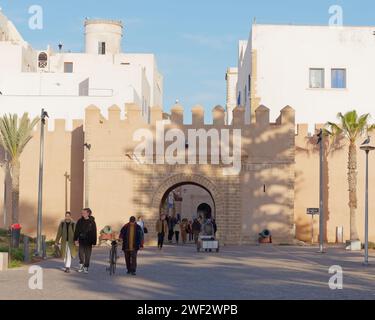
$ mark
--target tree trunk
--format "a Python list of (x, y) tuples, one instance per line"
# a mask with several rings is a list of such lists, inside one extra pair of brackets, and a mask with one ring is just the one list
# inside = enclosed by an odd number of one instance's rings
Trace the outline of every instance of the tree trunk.
[(19, 223), (19, 189), (20, 169), (20, 164), (19, 160), (16, 160), (10, 164), (10, 169), (12, 184), (11, 197), (12, 195), (12, 224)]
[(355, 143), (351, 142), (349, 148), (348, 174), (349, 192), (349, 197), (350, 219), (350, 241), (358, 241), (359, 239), (356, 222), (357, 197), (357, 151)]

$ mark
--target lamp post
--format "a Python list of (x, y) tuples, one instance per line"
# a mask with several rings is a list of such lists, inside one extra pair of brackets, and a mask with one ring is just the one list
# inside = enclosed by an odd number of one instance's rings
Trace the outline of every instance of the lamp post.
[(86, 142), (84, 145), (84, 169), (84, 177), (85, 191), (84, 193), (85, 197), (84, 204), (85, 208), (88, 208), (89, 206), (89, 186), (90, 188), (89, 181), (89, 175), (88, 171), (89, 167), (89, 160), (88, 162), (89, 151), (91, 151), (92, 145)]
[(43, 255), (42, 248), (42, 209), (43, 202), (42, 204), (43, 196), (43, 179), (44, 157), (44, 130), (46, 122), (46, 118), (49, 117), (47, 112), (42, 108), (41, 115), (40, 138), (40, 148), (39, 171), (39, 176), (38, 199), (38, 206), (37, 229), (37, 237), (36, 256), (40, 257)]
[(369, 191), (368, 193), (369, 185), (369, 153), (374, 150), (375, 150), (375, 146), (370, 145), (371, 141), (370, 137), (369, 137), (360, 148), (361, 150), (365, 151), (366, 155), (366, 173), (365, 200), (365, 258), (364, 265), (367, 266), (369, 265), (369, 202)]
[(323, 188), (324, 182), (324, 133), (322, 129), (321, 129), (318, 135), (318, 143), (320, 147), (320, 177), (319, 204), (320, 202), (319, 208), (320, 212), (319, 229), (319, 253), (324, 253), (324, 192)]

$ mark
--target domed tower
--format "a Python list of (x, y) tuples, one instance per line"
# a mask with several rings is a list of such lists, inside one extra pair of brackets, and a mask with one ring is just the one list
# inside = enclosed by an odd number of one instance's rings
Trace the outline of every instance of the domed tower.
[(121, 45), (123, 33), (123, 25), (121, 21), (110, 20), (94, 19), (87, 19), (84, 24), (85, 28), (85, 52), (89, 54), (105, 55), (106, 54), (117, 54), (121, 52)]

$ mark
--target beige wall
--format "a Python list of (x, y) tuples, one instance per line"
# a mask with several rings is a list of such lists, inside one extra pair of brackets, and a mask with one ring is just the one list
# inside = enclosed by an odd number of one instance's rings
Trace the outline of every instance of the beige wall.
[[(68, 183), (68, 210), (71, 210), (75, 218), (77, 218), (83, 205), (83, 140), (83, 125), (82, 121), (75, 121), (73, 125), (73, 131), (65, 131), (65, 121), (61, 120), (56, 120), (55, 125), (55, 130), (51, 132), (47, 131), (45, 137), (44, 187), (43, 200), (43, 228), (49, 239), (54, 237), (59, 221), (64, 218), (66, 193), (65, 190), (65, 176), (66, 171), (71, 177), (71, 182)], [(35, 235), (37, 216), (38, 182), (39, 158), (39, 145), (40, 141), (39, 130), (34, 132), (34, 136), (25, 149), (21, 158), (20, 189), (20, 222), (23, 227), (23, 231), (28, 234)], [(10, 224), (11, 214), (11, 204), (9, 178), (8, 181), (8, 205), (7, 209), (8, 215), (7, 220)], [(0, 215), (0, 226), (3, 226), (4, 217), (2, 209)], [(3, 181), (4, 177), (4, 170), (0, 170), (0, 180)], [(3, 195), (4, 191), (4, 185), (0, 183), (0, 194)], [(3, 197), (0, 197), (0, 208), (3, 208)], [(0, 159), (4, 159), (4, 154), (2, 150)]]
[[(102, 117), (99, 109), (94, 106), (86, 108), (85, 134), (82, 121), (75, 121), (73, 132), (65, 131), (65, 121), (57, 121), (53, 132), (46, 132), (43, 209), (44, 217), (44, 233), (50, 238), (54, 237), (58, 223), (63, 218), (65, 210), (65, 172), (71, 175), (72, 180), (68, 185), (68, 207), (77, 219), (84, 202), (84, 141), (91, 145), (91, 150), (86, 152), (86, 194), (89, 206), (93, 209), (99, 229), (111, 224), (117, 230), (133, 215), (143, 215), (151, 232), (148, 236), (148, 242), (155, 241), (154, 224), (159, 217), (161, 204), (167, 194), (175, 188), (185, 184), (199, 185), (211, 193), (215, 205), (219, 238), (226, 243), (254, 243), (259, 232), (266, 228), (272, 231), (275, 242), (290, 243), (293, 239), (293, 224), (296, 224), (297, 235), (300, 240), (311, 241), (311, 219), (306, 213), (307, 208), (318, 207), (318, 152), (315, 142), (307, 136), (307, 126), (299, 125), (295, 135), (294, 110), (289, 107), (284, 108), (275, 123), (269, 122), (269, 110), (262, 106), (257, 109), (255, 115), (256, 121), (250, 125), (244, 126), (244, 109), (235, 108), (233, 126), (224, 126), (225, 109), (214, 108), (214, 125), (203, 124), (204, 115), (201, 107), (193, 108), (193, 125), (183, 125), (183, 109), (179, 105), (172, 108), (172, 122), (165, 128), (179, 128), (185, 132), (190, 128), (242, 129), (242, 170), (240, 176), (223, 176), (223, 165), (140, 165), (131, 154), (138, 143), (133, 141), (133, 133), (140, 128), (148, 128), (155, 136), (155, 122), (162, 119), (162, 109), (152, 108), (152, 124), (146, 124), (138, 107), (134, 105), (127, 105), (127, 116), (125, 120), (120, 115), (125, 111), (116, 106), (109, 108), (109, 118)], [(328, 153), (326, 159), (326, 175), (327, 186), (325, 190), (327, 215), (326, 227), (329, 241), (334, 243), (337, 226), (344, 226), (345, 239), (349, 239), (349, 219), (347, 183), (346, 178), (347, 148), (338, 144), (335, 150)], [(39, 156), (39, 131), (36, 131), (33, 138), (25, 150), (21, 160), (20, 205), (20, 219), (26, 233), (35, 234), (37, 215), (38, 166)], [(363, 238), (364, 153), (358, 152), (359, 173), (358, 178), (358, 231)], [(375, 242), (375, 216), (370, 214), (370, 239)], [(370, 156), (370, 169), (375, 165), (374, 155)], [(371, 200), (370, 213), (375, 211), (375, 203)], [(3, 214), (1, 210), (0, 215), (0, 226), (3, 226)], [(371, 170), (371, 181), (375, 181), (375, 172)], [(4, 171), (0, 169), (0, 180), (4, 179)], [(316, 238), (318, 234), (318, 219), (316, 218)], [(374, 186), (370, 185), (370, 199)], [(8, 222), (10, 218), (10, 209), (8, 205)], [(0, 195), (4, 185), (0, 184)], [(0, 207), (4, 206), (0, 196)]]
[[(344, 240), (349, 240), (350, 236), (350, 227), (348, 183), (347, 179), (348, 147), (344, 140), (333, 143), (328, 139), (326, 143), (325, 168), (324, 176), (326, 185), (324, 189), (325, 201), (324, 205), (325, 209), (326, 219), (325, 223), (328, 241), (331, 242), (336, 242), (336, 227), (344, 227)], [(300, 239), (307, 241), (311, 241), (311, 217), (306, 214), (306, 208), (319, 208), (319, 150), (316, 145), (316, 139), (307, 136), (307, 125), (299, 125), (296, 140), (296, 190), (295, 213), (297, 228), (297, 234)], [(366, 139), (364, 137), (358, 140), (358, 153), (357, 157), (358, 165), (358, 185), (357, 189), (358, 195), (357, 225), (358, 231), (362, 241), (364, 240), (364, 212), (365, 162), (365, 153), (359, 149), (360, 143)], [(370, 201), (370, 241), (375, 242), (375, 214), (375, 202), (371, 196), (375, 190), (372, 181), (375, 181), (375, 171), (371, 169), (375, 167), (375, 154), (370, 154), (370, 187), (369, 191)], [(315, 242), (318, 238), (319, 224), (319, 218), (315, 217)]]
[[(143, 215), (152, 232), (149, 236), (154, 240), (155, 236), (153, 226), (160, 214), (160, 205), (168, 193), (178, 186), (191, 183), (202, 186), (210, 192), (215, 203), (217, 220), (220, 239), (227, 243), (254, 242), (259, 232), (266, 228), (273, 230), (276, 241), (291, 242), (293, 226), (294, 168), (294, 110), (289, 107), (284, 108), (276, 123), (269, 123), (269, 110), (263, 106), (257, 109), (256, 122), (249, 126), (244, 126), (244, 110), (238, 107), (234, 112), (233, 126), (225, 126), (224, 121), (225, 113), (223, 108), (214, 108), (214, 125), (203, 124), (204, 115), (202, 106), (193, 108), (193, 125), (183, 125), (182, 109), (179, 105), (172, 108), (171, 122), (165, 129), (179, 128), (186, 133), (188, 129), (201, 128), (208, 130), (213, 129), (242, 129), (242, 170), (239, 176), (223, 176), (223, 165), (143, 165), (129, 158), (138, 143), (132, 141), (134, 131), (140, 128), (149, 129), (156, 137), (155, 120), (162, 120), (162, 110), (154, 107), (151, 124), (146, 124), (141, 116), (140, 109), (134, 105), (127, 105), (127, 120), (120, 120), (121, 109), (115, 106), (110, 108), (108, 120), (102, 116), (99, 109), (92, 105), (86, 111), (86, 122), (85, 126), (86, 140), (93, 147), (88, 153), (88, 190), (89, 206), (94, 210), (99, 227), (109, 223), (117, 227), (126, 222), (131, 215)], [(260, 198), (259, 189), (266, 183), (266, 195)], [(210, 142), (207, 153), (210, 154)], [(170, 145), (166, 142), (165, 149)]]

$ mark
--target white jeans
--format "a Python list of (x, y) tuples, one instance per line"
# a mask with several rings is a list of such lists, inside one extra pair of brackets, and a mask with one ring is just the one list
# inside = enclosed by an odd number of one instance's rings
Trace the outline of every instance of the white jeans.
[(66, 268), (70, 268), (71, 267), (72, 259), (71, 251), (70, 250), (68, 242), (66, 245), (66, 252), (64, 260), (65, 266)]

